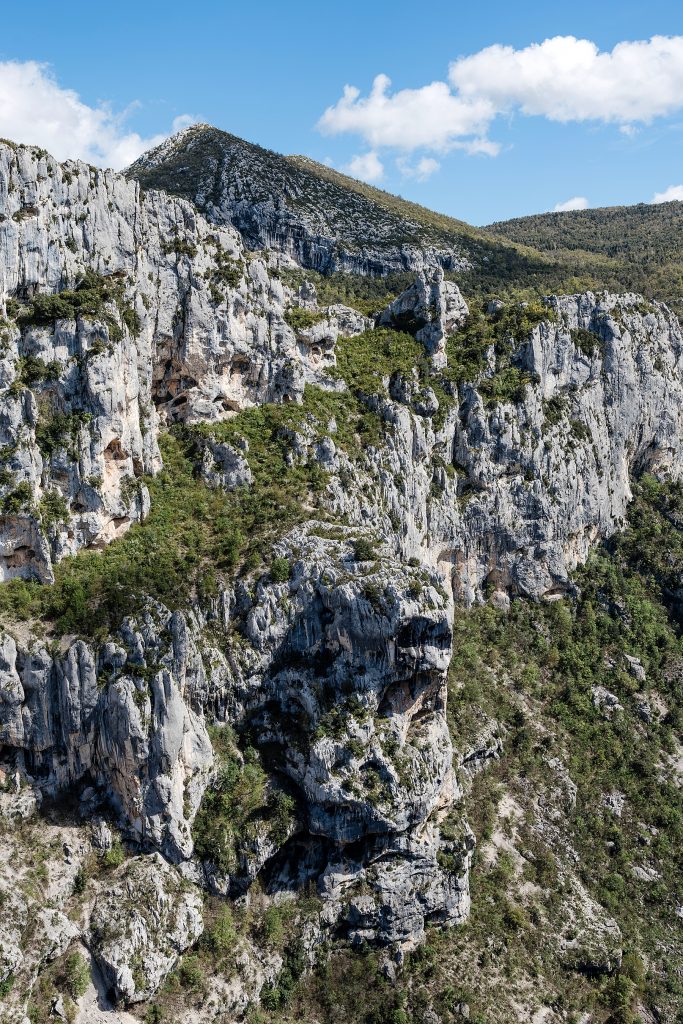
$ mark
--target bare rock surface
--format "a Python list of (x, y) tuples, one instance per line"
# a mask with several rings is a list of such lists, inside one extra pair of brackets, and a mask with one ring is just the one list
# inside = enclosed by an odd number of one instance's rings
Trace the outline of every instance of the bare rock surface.
[(156, 854), (148, 857), (132, 858), (121, 868), (107, 889), (97, 897), (90, 920), (89, 943), (94, 955), (116, 997), (129, 1003), (143, 1000), (156, 991), (181, 954), (198, 939), (203, 929), (201, 896), (189, 883), (185, 882), (172, 866)]

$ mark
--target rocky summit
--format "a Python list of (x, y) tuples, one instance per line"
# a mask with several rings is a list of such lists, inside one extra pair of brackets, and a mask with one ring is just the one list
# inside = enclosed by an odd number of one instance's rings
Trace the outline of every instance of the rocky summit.
[(676, 1022), (683, 997), (682, 767), (683, 333), (674, 310), (655, 289), (638, 295), (618, 265), (595, 264), (586, 291), (548, 293), (572, 271), (504, 225), (484, 233), (363, 185), (304, 158), (279, 156), (203, 124), (184, 130), (119, 174), (8, 142), (0, 143), (0, 1015), (1, 1024), (278, 1021), (449, 1024), (480, 1022)]

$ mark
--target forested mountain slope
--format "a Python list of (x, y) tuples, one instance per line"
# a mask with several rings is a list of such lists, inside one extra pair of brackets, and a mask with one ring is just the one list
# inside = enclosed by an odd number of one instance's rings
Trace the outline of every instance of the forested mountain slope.
[(579, 268), (582, 260), (590, 261), (602, 257), (607, 258), (600, 271), (604, 276), (605, 287), (613, 287), (617, 280), (621, 285), (666, 302), (680, 310), (683, 294), (683, 203), (674, 201), (668, 203), (542, 214), (491, 224), (485, 230), (490, 233), (517, 243), (530, 246), (569, 266)]

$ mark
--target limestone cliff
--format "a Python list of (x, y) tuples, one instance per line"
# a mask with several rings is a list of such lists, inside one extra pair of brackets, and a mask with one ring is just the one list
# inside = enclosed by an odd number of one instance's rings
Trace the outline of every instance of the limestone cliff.
[[(460, 257), (442, 258), (422, 242), (416, 258), (404, 250), (339, 254), (334, 266), (357, 271), (411, 267), (416, 281), (373, 319), (343, 305), (319, 306), (313, 284), (295, 286), (286, 273), (291, 261), (328, 269), (336, 225), (311, 222), (298, 236), (286, 211), (227, 186), (224, 169), (191, 134), (144, 159), (136, 173), (189, 151), (201, 164), (193, 204), (75, 162), (60, 165), (38, 149), (0, 144), (0, 445), (0, 570), (9, 587), (0, 647), (0, 748), (5, 816), (24, 819), (69, 797), (83, 819), (100, 823), (73, 859), (117, 868), (113, 894), (98, 880), (75, 929), (121, 1001), (148, 1000), (202, 930), (199, 890), (241, 906), (315, 892), (316, 914), (300, 924), (308, 964), (323, 941), (389, 946), (396, 961), (422, 941), (427, 924), (457, 925), (467, 919), (473, 835), (459, 808), (466, 772), (500, 750), (492, 729), (473, 750), (454, 751), (447, 724), (446, 679), (453, 648), (454, 605), (490, 602), (504, 610), (515, 597), (551, 602), (572, 590), (570, 575), (594, 544), (622, 527), (634, 479), (645, 472), (677, 481), (683, 474), (683, 335), (668, 307), (628, 293), (550, 297), (543, 304), (493, 303), (480, 314), (442, 273)], [(78, 636), (59, 630), (51, 614), (20, 613), (37, 580), (49, 586), (76, 553), (134, 541), (150, 513), (150, 488), (165, 474), (161, 451), (169, 429), (180, 446), (188, 482), (236, 500), (214, 530), (228, 533), (240, 511), (264, 528), (262, 549), (196, 568), (202, 552), (185, 550), (188, 590), (161, 602), (149, 581), (132, 614)], [(283, 964), (249, 946), (242, 980), (224, 999), (237, 1015), (272, 985)], [(0, 903), (10, 939), (0, 949), (0, 982), (26, 971), (14, 1004), (23, 1005), (40, 967), (20, 961), (14, 901)], [(67, 906), (77, 886), (75, 869), (54, 896), (32, 895), (36, 909)], [(112, 862), (117, 847), (100, 815), (109, 816), (136, 857), (122, 866)], [(593, 954), (612, 964), (619, 931), (610, 919), (594, 926), (610, 949)], [(295, 514), (281, 506), (287, 474), (298, 483)], [(66, 916), (59, 929), (59, 957), (74, 938)], [(234, 794), (239, 778), (249, 781), (244, 814)], [(130, 902), (130, 929), (117, 911), (122, 900)], [(245, 239), (278, 250), (254, 255)], [(230, 181), (246, 182), (241, 163)], [(84, 579), (72, 593), (91, 595)]]

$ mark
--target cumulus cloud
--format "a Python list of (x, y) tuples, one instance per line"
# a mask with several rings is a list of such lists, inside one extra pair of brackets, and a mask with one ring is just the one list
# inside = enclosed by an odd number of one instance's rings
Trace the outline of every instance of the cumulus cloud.
[(488, 136), (496, 117), (516, 112), (560, 122), (591, 121), (617, 124), (625, 136), (634, 135), (637, 126), (683, 109), (683, 36), (654, 36), (650, 40), (618, 43), (611, 51), (601, 52), (593, 41), (572, 36), (558, 36), (520, 49), (496, 44), (450, 63), (447, 82), (435, 81), (418, 88), (390, 91), (391, 81), (384, 73), (377, 76), (368, 95), (363, 97), (357, 87), (347, 84), (340, 99), (325, 110), (317, 126), (325, 134), (351, 133), (361, 136), (373, 150), (388, 146), (408, 153), (419, 149), (444, 152), (457, 147), (471, 154), (497, 155), (501, 147)]
[(361, 135), (372, 147), (389, 146), (409, 151), (421, 147), (446, 150), (455, 138), (477, 135), (485, 131), (494, 113), (488, 101), (463, 101), (453, 94), (446, 82), (435, 82), (418, 89), (404, 89), (389, 95), (390, 79), (381, 73), (374, 80), (370, 94), (362, 99), (357, 88), (346, 85), (342, 96), (335, 105), (328, 107), (318, 122), (319, 129), (326, 134), (352, 133)]
[(552, 212), (567, 212), (587, 209), (589, 205), (587, 197), (577, 196), (555, 205)]
[(344, 169), (346, 171), (354, 177), (358, 178), (367, 182), (375, 182), (381, 180), (384, 174), (384, 166), (375, 151), (370, 151), (364, 154), (354, 155)]
[(398, 169), (404, 177), (413, 178), (419, 181), (425, 181), (435, 173), (441, 166), (439, 161), (431, 157), (423, 156), (413, 165), (404, 157), (398, 158), (397, 163)]
[(194, 116), (189, 114), (183, 114), (175, 117), (172, 123), (172, 133), (175, 134), (189, 127), (198, 123), (198, 119)]
[(679, 201), (683, 202), (683, 185), (672, 185), (664, 191), (660, 193), (655, 193), (650, 203), (654, 204), (664, 203), (672, 201)]
[(621, 42), (611, 52), (600, 52), (593, 42), (571, 36), (558, 36), (519, 50), (497, 44), (468, 57), (459, 58), (449, 67), (449, 81), (464, 102), (487, 101), (500, 113), (518, 108), (526, 115), (540, 115), (559, 122), (593, 120), (622, 123), (646, 122), (670, 114), (683, 107), (683, 36), (670, 37), (656, 36), (648, 41)]
[[(46, 65), (33, 61), (21, 62), (0, 62), (0, 136), (22, 143), (40, 145), (58, 159), (79, 158), (94, 164), (119, 169), (128, 165), (147, 149), (162, 142), (167, 134), (159, 134), (147, 138), (126, 129), (125, 122), (133, 107), (117, 114), (106, 103), (92, 107), (83, 102), (75, 91), (61, 87)], [(174, 132), (188, 126), (194, 119), (185, 113), (173, 121)]]

